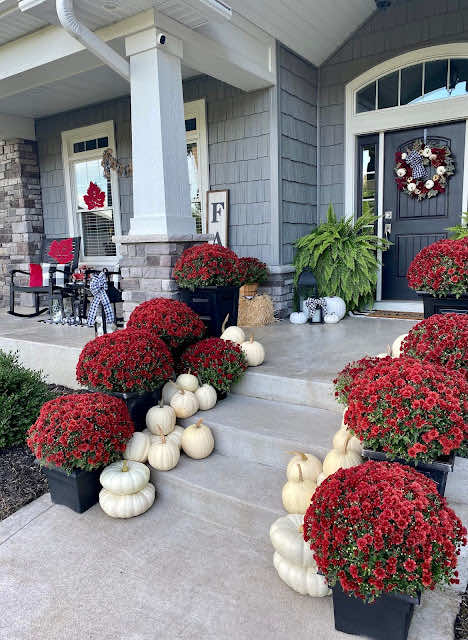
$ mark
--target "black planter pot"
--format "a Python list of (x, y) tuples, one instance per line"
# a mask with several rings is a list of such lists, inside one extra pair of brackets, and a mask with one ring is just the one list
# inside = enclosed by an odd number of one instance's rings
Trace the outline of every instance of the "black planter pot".
[(217, 395), (217, 401), (218, 401), (222, 400), (226, 398), (228, 394), (228, 392), (224, 391), (216, 391)]
[(432, 480), (436, 483), (438, 492), (442, 496), (444, 497), (448, 473), (453, 471), (455, 454), (453, 451), (449, 456), (444, 456), (433, 462), (419, 462), (413, 463), (400, 458), (389, 459), (385, 453), (368, 449), (363, 449), (363, 456), (369, 459), (373, 460), (391, 462), (397, 462), (403, 465), (409, 466)]
[(207, 335), (213, 337), (219, 337), (221, 334), (221, 327), (227, 315), (229, 314), (228, 320), (225, 326), (236, 325), (237, 323), (239, 298), (239, 287), (208, 287), (204, 288), (198, 288), (193, 291), (186, 289), (179, 289), (179, 296), (180, 300), (188, 305), (192, 310), (198, 314), (207, 326)]
[(101, 470), (88, 471), (77, 469), (68, 475), (64, 470), (58, 467), (42, 467), (47, 478), (52, 500), (54, 503), (64, 505), (78, 513), (82, 513), (98, 502), (101, 486), (99, 480)]
[(419, 599), (403, 594), (383, 594), (372, 603), (367, 603), (353, 596), (348, 596), (342, 589), (339, 581), (333, 588), (333, 598), (335, 629), (345, 633), (368, 637), (377, 640), (406, 640), (407, 638), (415, 604), (419, 604)]
[(457, 298), (453, 296), (438, 298), (424, 292), (417, 292), (423, 298), (424, 310), (424, 318), (428, 318), (433, 315), (447, 313), (455, 313), (468, 314), (468, 294)]
[(126, 404), (135, 428), (135, 431), (143, 431), (146, 427), (146, 415), (149, 409), (159, 403), (162, 393), (162, 387), (154, 390), (145, 392), (129, 392), (125, 393), (119, 392), (104, 392), (115, 397), (121, 398)]

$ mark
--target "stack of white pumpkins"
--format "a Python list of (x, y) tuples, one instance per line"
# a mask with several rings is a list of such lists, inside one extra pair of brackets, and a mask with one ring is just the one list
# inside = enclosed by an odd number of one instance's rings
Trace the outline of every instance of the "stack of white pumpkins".
[(286, 473), (287, 481), (282, 490), (282, 500), (284, 508), (288, 513), (295, 514), (305, 514), (317, 486), (317, 480), (322, 471), (322, 463), (317, 457), (309, 453), (297, 452), (293, 452), (294, 454), (287, 466)]
[(155, 499), (155, 486), (149, 482), (150, 472), (147, 466), (140, 462), (130, 461), (125, 459), (113, 463), (105, 468), (99, 477), (102, 487), (99, 496), (99, 503), (104, 512), (112, 518), (128, 518), (140, 515), (151, 507)]
[(258, 366), (264, 362), (265, 358), (265, 350), (262, 344), (254, 339), (253, 333), (247, 341), (245, 333), (241, 327), (232, 325), (225, 329), (221, 335), (221, 339), (233, 342), (240, 346), (246, 358), (249, 367)]
[(189, 418), (200, 410), (207, 410), (211, 409), (216, 405), (217, 399), (217, 394), (215, 388), (209, 384), (204, 384), (200, 385), (196, 376), (192, 375), (189, 370), (189, 373), (179, 375), (175, 382), (169, 381), (164, 385), (162, 392), (162, 399), (163, 403), (168, 404), (174, 410), (176, 418)]
[[(326, 305), (326, 312), (324, 316), (324, 322), (327, 324), (334, 324), (339, 322), (346, 314), (346, 304), (343, 299), (338, 296), (334, 296), (332, 297), (325, 297)], [(290, 313), (290, 322), (294, 324), (304, 324), (309, 320), (310, 315), (304, 300), (302, 311)]]
[(334, 473), (341, 468), (346, 469), (363, 463), (362, 452), (362, 445), (358, 438), (349, 431), (345, 423), (344, 418), (347, 408), (345, 408), (340, 428), (336, 432), (333, 437), (332, 444), (332, 448), (326, 456), (323, 462), (323, 468), (322, 472), (317, 479), (317, 485), (321, 484), (325, 478)]

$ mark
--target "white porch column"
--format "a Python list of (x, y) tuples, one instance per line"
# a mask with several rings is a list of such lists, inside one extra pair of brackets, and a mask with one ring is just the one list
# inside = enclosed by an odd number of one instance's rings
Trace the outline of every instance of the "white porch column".
[(195, 233), (195, 223), (191, 213), (189, 182), (187, 160), (181, 68), (182, 41), (166, 33), (166, 43), (161, 45), (158, 41), (159, 32), (155, 26), (144, 31), (126, 38), (126, 52), (130, 57), (133, 184), (133, 197), (134, 211), (130, 226), (129, 236), (157, 234), (167, 236)]

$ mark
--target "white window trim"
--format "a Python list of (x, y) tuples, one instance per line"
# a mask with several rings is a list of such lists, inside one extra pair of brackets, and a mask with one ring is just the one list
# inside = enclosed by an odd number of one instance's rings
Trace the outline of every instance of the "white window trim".
[[(72, 147), (74, 143), (83, 140), (102, 137), (108, 137), (108, 147), (112, 149), (115, 155), (117, 153), (115, 141), (114, 122), (111, 120), (62, 132), (62, 157), (64, 173), (65, 193), (69, 232), (70, 236), (82, 236), (81, 223), (78, 219), (73, 203), (74, 197), (71, 177), (72, 173), (71, 169), (73, 161), (96, 158), (97, 152), (102, 153), (105, 149), (73, 153)], [(112, 205), (115, 236), (122, 236), (118, 175), (116, 171), (111, 170)], [(118, 264), (120, 257), (120, 246), (116, 245), (116, 256), (85, 256), (83, 250), (83, 243), (81, 243), (80, 260), (88, 262), (94, 266), (113, 266)]]
[(195, 131), (186, 132), (186, 140), (187, 144), (197, 142), (199, 166), (200, 188), (202, 232), (206, 234), (206, 194), (210, 187), (209, 180), (209, 164), (208, 143), (206, 117), (206, 103), (205, 99), (201, 99), (184, 103), (184, 119), (187, 120), (195, 117), (197, 122), (197, 127)]

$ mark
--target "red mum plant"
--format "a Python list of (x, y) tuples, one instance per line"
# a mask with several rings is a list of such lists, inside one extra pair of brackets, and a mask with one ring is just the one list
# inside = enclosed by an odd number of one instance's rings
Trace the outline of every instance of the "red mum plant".
[(402, 344), (402, 354), (423, 361), (442, 365), (449, 369), (456, 369), (468, 376), (468, 314), (447, 313), (434, 315), (416, 324), (409, 332)]
[(232, 384), (239, 380), (247, 368), (246, 359), (239, 345), (227, 340), (223, 340), (219, 338), (207, 338), (189, 347), (181, 356), (179, 367), (181, 373), (190, 371), (199, 378), (200, 382), (211, 384), (219, 393), (228, 392)]
[(437, 297), (442, 297), (452, 295), (459, 297), (468, 292), (468, 237), (456, 240), (444, 239), (427, 246), (416, 255), (409, 267), (407, 277), (409, 286), (418, 291), (423, 291)]
[(155, 333), (160, 338), (172, 349), (183, 347), (202, 338), (206, 330), (205, 325), (199, 316), (185, 303), (174, 300), (162, 298), (156, 298), (138, 305), (131, 314), (127, 324), (127, 328), (148, 329)]
[(124, 392), (139, 392), (157, 389), (174, 375), (174, 364), (172, 355), (165, 343), (150, 331), (130, 328), (118, 331), (98, 337), (86, 344), (81, 353), (76, 370), (77, 381), (82, 385), (101, 391)]
[(356, 378), (369, 369), (379, 364), (384, 360), (392, 360), (389, 356), (384, 359), (374, 356), (366, 356), (357, 361), (349, 363), (338, 373), (336, 378), (332, 381), (335, 387), (335, 396), (338, 402), (344, 406), (348, 406), (348, 397), (352, 384)]
[(348, 409), (345, 415), (345, 422), (367, 448), (385, 452), (389, 458), (399, 458), (409, 461), (433, 461), (442, 455), (447, 455), (459, 447), (468, 431), (468, 383), (464, 375), (456, 371), (450, 371), (438, 365), (426, 363), (407, 357), (382, 359), (381, 363), (364, 372), (353, 381), (348, 398)]
[(134, 430), (126, 405), (121, 399), (99, 393), (65, 395), (47, 402), (42, 406), (38, 419), (29, 429), (27, 443), (36, 458), (44, 464), (49, 464), (63, 468), (68, 474), (75, 469), (81, 469), (91, 471), (121, 458), (126, 445)]
[(178, 260), (174, 268), (173, 275), (179, 287), (192, 290), (210, 286), (238, 286), (240, 282), (239, 265), (239, 260), (236, 254), (228, 248), (217, 244), (202, 244), (186, 249)]
[(399, 464), (371, 461), (348, 469), (341, 469), (329, 477), (316, 489), (304, 519), (304, 538), (314, 552), (318, 567), (332, 587), (339, 581), (344, 592), (369, 602), (384, 593), (404, 593), (414, 597), (425, 588), (434, 589), (437, 584), (458, 583), (457, 560), (461, 547), (466, 544), (466, 530), (457, 516), (438, 493), (434, 482), (410, 468)]
[(262, 284), (268, 279), (268, 269), (266, 263), (263, 262), (253, 257), (248, 257), (244, 258), (239, 258), (240, 285), (259, 283), (257, 284)]

